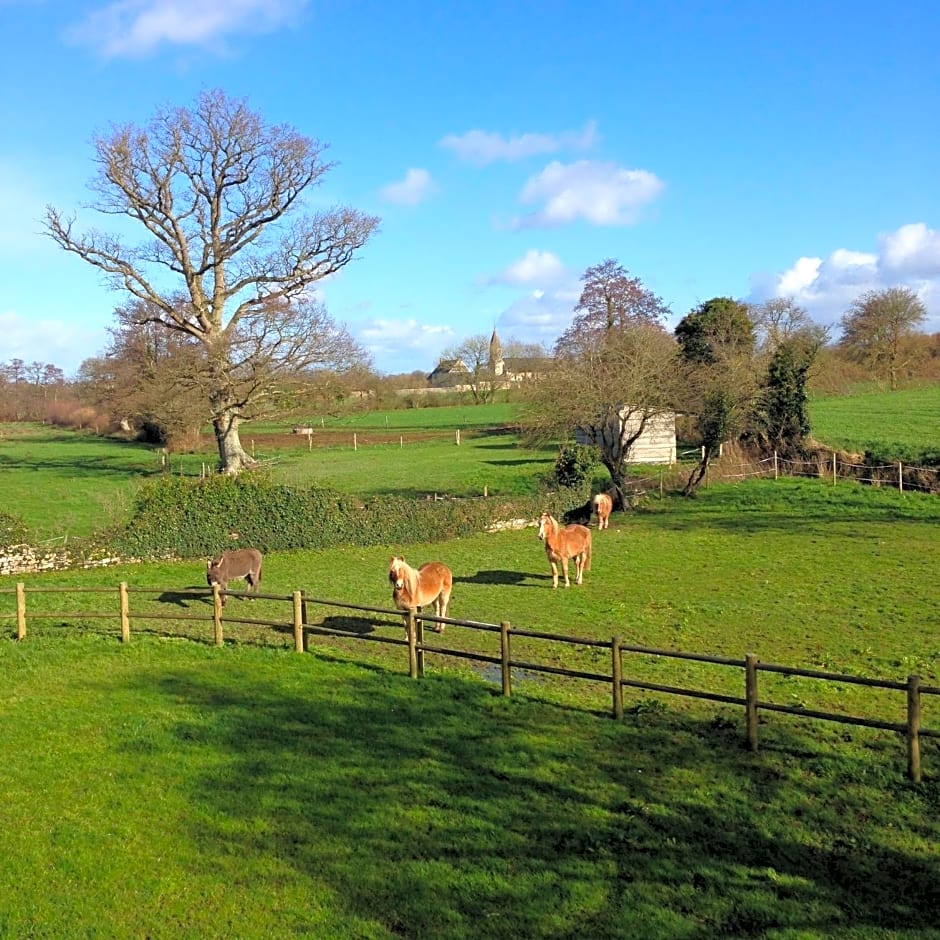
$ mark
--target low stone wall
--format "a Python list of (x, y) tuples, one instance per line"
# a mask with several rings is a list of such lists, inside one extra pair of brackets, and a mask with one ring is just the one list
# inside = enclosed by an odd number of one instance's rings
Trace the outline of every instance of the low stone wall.
[(42, 548), (26, 544), (21, 544), (0, 549), (0, 575), (14, 575), (75, 568), (94, 568), (138, 561), (138, 559), (127, 559), (103, 554), (77, 555), (66, 548)]

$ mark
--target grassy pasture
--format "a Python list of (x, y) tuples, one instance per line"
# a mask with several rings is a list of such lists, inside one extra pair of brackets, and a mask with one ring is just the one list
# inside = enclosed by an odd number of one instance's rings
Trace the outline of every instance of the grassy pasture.
[[(552, 470), (557, 451), (552, 446), (538, 449), (522, 448), (513, 433), (484, 434), (476, 430), (462, 436), (459, 447), (450, 431), (429, 427), (430, 436), (419, 436), (400, 428), (388, 434), (365, 436), (354, 450), (352, 435), (343, 433), (343, 439), (309, 449), (304, 436), (279, 433), (273, 427), (255, 437), (244, 436), (246, 446), (256, 445), (257, 456), (278, 459), (269, 469), (274, 480), (297, 485), (318, 485), (357, 495), (401, 493), (422, 497), (436, 493), (458, 496), (509, 495), (536, 492), (541, 479)], [(0, 505), (23, 519), (35, 540), (88, 536), (126, 517), (140, 483), (164, 471), (159, 450), (148, 446), (37, 425), (0, 425)], [(197, 476), (213, 457), (208, 453), (170, 455), (169, 472)], [(421, 409), (421, 413), (446, 409)]]
[[(940, 683), (940, 632), (936, 627), (935, 572), (940, 561), (940, 502), (930, 496), (810, 480), (781, 479), (709, 487), (698, 500), (650, 500), (642, 511), (614, 514), (610, 530), (594, 533), (594, 559), (584, 587), (552, 592), (548, 562), (532, 528), (461, 539), (438, 545), (393, 545), (335, 551), (273, 553), (266, 558), (263, 591), (279, 595), (303, 589), (309, 597), (384, 608), (391, 606), (386, 576), (389, 554), (403, 554), (415, 565), (435, 557), (448, 563), (456, 576), (451, 616), (605, 641), (616, 635), (629, 644), (740, 658), (752, 651), (764, 661), (898, 680), (917, 672), (926, 683)], [(87, 621), (85, 629), (117, 631), (117, 583), (155, 588), (154, 594), (132, 594), (132, 611), (210, 615), (209, 599), (180, 597), (179, 590), (204, 587), (205, 561), (197, 560), (0, 578), (0, 588), (19, 580), (34, 586), (111, 586), (109, 597), (82, 592), (64, 600), (54, 594), (29, 594), (29, 611), (114, 611), (111, 622)], [(869, 689), (769, 675), (764, 681), (779, 701), (902, 720), (903, 695), (879, 701)], [(643, 657), (629, 666), (648, 681), (701, 686), (730, 694), (742, 694), (740, 671)], [(571, 665), (592, 671), (605, 654), (595, 648), (519, 641), (514, 657)], [(310, 616), (361, 634), (402, 636), (400, 620), (311, 605)], [(606, 710), (610, 692), (584, 683), (559, 683), (530, 690), (581, 707)], [(399, 671), (407, 668), (402, 648), (335, 639), (329, 644), (339, 652)], [(289, 604), (272, 600), (242, 601), (232, 598), (226, 614), (290, 623)], [(497, 653), (496, 637), (454, 627), (446, 632), (446, 645)], [(59, 623), (38, 620), (30, 631), (62, 633)], [(670, 709), (695, 708), (693, 700), (670, 700)], [(267, 639), (282, 646), (291, 644), (286, 630)], [(212, 637), (208, 620), (199, 628), (204, 639)], [(189, 631), (192, 625), (181, 622), (168, 627)], [(12, 598), (6, 594), (7, 614), (12, 614)]]
[[(243, 442), (261, 458), (276, 458), (269, 471), (275, 479), (299, 485), (314, 483), (359, 496), (388, 492), (474, 496), (486, 490), (495, 495), (533, 492), (554, 464), (555, 448), (522, 449), (516, 434), (491, 432), (513, 422), (513, 406), (507, 402), (482, 406), (465, 405), (376, 411), (310, 420), (314, 433), (312, 449), (304, 436), (290, 434), (291, 423), (248, 424), (243, 428)], [(24, 519), (35, 539), (86, 536), (125, 516), (137, 488), (144, 479), (163, 471), (162, 456), (156, 448), (42, 426), (0, 424), (0, 503)], [(939, 445), (940, 387), (816, 400), (809, 404), (815, 438), (831, 446), (859, 452), (876, 443), (880, 452), (920, 452)], [(169, 455), (169, 472), (196, 475), (215, 464), (213, 444), (207, 437), (200, 452)], [(461, 446), (455, 446), (455, 430), (461, 429)]]
[(831, 447), (862, 453), (868, 450), (876, 453), (897, 455), (912, 452), (932, 451), (940, 455), (940, 385), (890, 392), (876, 391), (850, 396), (817, 399), (810, 402), (809, 408), (813, 437)]
[(642, 710), (617, 723), (520, 696), (506, 701), (480, 680), (435, 676), (420, 682), (331, 658), (234, 644), (221, 648), (148, 636), (124, 646), (100, 635), (67, 633), (0, 645), (5, 721), (4, 761), (0, 765), (0, 937), (147, 937), (151, 938), (392, 937), (500, 938), (625, 937), (921, 938), (933, 935), (938, 895), (936, 784), (910, 786), (889, 767), (894, 752), (877, 735), (802, 730), (782, 722), (758, 754), (747, 754), (730, 723)]
[(251, 425), (264, 432), (288, 432), (292, 427), (307, 426), (315, 429), (386, 430), (398, 431), (411, 430), (432, 430), (451, 432), (459, 428), (464, 431), (478, 431), (504, 427), (515, 422), (515, 406), (508, 402), (494, 402), (485, 404), (452, 405), (417, 408), (382, 409), (338, 415), (312, 416), (308, 421), (274, 422)]
[[(744, 751), (741, 709), (626, 690), (627, 720), (608, 720), (609, 689), (592, 683), (520, 677), (506, 702), (488, 673), (464, 661), (428, 654), (428, 680), (411, 683), (402, 647), (335, 638), (313, 640), (311, 656), (293, 654), (289, 631), (231, 625), (224, 648), (212, 648), (209, 622), (153, 622), (124, 647), (117, 641), (117, 592), (28, 595), (30, 612), (71, 610), (70, 616), (33, 622), (23, 645), (0, 639), (0, 701), (9, 717), (0, 777), (0, 847), (9, 861), (0, 877), (0, 936), (227, 936), (668, 937), (921, 937), (934, 927), (938, 878), (940, 746), (923, 740), (924, 784), (906, 783), (904, 745), (895, 735), (766, 714), (757, 756)], [(388, 607), (387, 555), (446, 560), (455, 572), (454, 616), (580, 636), (735, 657), (754, 651), (765, 661), (835, 672), (940, 683), (935, 577), (940, 555), (940, 502), (928, 496), (809, 479), (708, 486), (696, 500), (650, 500), (640, 512), (613, 515), (611, 530), (595, 535), (594, 563), (583, 587), (552, 592), (545, 554), (532, 528), (430, 545), (271, 554), (262, 589)], [(131, 594), (132, 611), (210, 615), (207, 600), (178, 593), (205, 584), (203, 560), (2, 578), (0, 585), (149, 585), (154, 595)], [(902, 721), (904, 696), (805, 679), (762, 676), (763, 699)], [(646, 656), (626, 658), (625, 674), (652, 682), (743, 694), (739, 671)], [(310, 605), (311, 618), (370, 636), (402, 636), (398, 618)], [(602, 671), (596, 647), (518, 641), (515, 657)], [(284, 602), (230, 599), (226, 614), (288, 622)], [(485, 636), (453, 627), (429, 642), (481, 650)], [(926, 699), (924, 725), (940, 728), (937, 699)], [(109, 622), (80, 614), (112, 609)], [(12, 596), (3, 594), (0, 613), (12, 613)]]

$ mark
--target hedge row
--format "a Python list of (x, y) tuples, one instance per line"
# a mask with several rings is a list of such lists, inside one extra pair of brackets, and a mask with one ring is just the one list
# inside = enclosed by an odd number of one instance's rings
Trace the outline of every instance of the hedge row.
[(165, 477), (144, 486), (137, 497), (128, 526), (105, 537), (106, 548), (125, 557), (150, 558), (207, 556), (231, 547), (251, 545), (263, 551), (401, 544), (411, 542), (438, 542), (482, 532), (495, 525), (515, 519), (533, 520), (545, 509), (560, 517), (572, 508), (585, 504), (587, 493), (574, 489), (562, 489), (536, 497), (418, 500), (390, 495), (361, 500), (320, 488), (302, 488), (273, 483), (262, 477), (248, 474), (235, 478), (220, 476), (199, 480)]

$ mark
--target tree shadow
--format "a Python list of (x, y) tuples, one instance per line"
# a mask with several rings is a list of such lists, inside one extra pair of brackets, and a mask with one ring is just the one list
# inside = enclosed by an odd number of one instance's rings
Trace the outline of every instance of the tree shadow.
[[(247, 865), (244, 876), (275, 861), (330, 889), (335, 908), (395, 934), (411, 936), (766, 936), (768, 931), (933, 930), (940, 897), (940, 860), (907, 848), (878, 817), (877, 796), (847, 783), (869, 772), (865, 757), (839, 759), (835, 772), (824, 753), (784, 727), (775, 728), (775, 744), (757, 755), (744, 751), (740, 733), (718, 723), (647, 713), (616, 722), (585, 716), (583, 721), (543, 703), (499, 697), (486, 685), (449, 678), (418, 683), (347, 665), (328, 668), (335, 681), (310, 683), (302, 697), (233, 663), (226, 674), (138, 674), (141, 693), (188, 707), (175, 725), (175, 747), (206, 749), (212, 756), (204, 776), (191, 779), (191, 838)], [(920, 838), (937, 837), (932, 786), (910, 828)], [(355, 846), (355, 878), (351, 874), (343, 846)], [(154, 772), (173, 755), (153, 753)]]
[(566, 525), (571, 524), (589, 525), (592, 514), (592, 503), (589, 498), (585, 504), (566, 510), (562, 516), (562, 523)]

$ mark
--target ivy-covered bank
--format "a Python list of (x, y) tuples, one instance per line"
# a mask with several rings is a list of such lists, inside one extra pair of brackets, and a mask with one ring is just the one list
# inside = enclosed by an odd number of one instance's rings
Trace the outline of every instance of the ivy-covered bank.
[(540, 496), (505, 499), (489, 498), (422, 500), (393, 496), (379, 496), (361, 500), (320, 488), (306, 488), (276, 484), (260, 476), (246, 474), (238, 477), (216, 476), (200, 480), (166, 477), (142, 487), (126, 526), (107, 535), (105, 548), (121, 556), (138, 558), (197, 557), (235, 546), (251, 545), (264, 551), (415, 542), (435, 542), (476, 534), (514, 520), (534, 520), (545, 509), (559, 516), (586, 502), (587, 492), (565, 487)]

